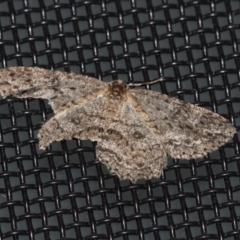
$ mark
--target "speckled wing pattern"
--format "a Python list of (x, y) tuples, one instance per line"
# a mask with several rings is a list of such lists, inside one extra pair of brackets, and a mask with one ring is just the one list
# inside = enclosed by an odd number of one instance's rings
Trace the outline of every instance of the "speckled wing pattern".
[(9, 68), (5, 68), (0, 71), (0, 94), (4, 97), (11, 95), (15, 97), (22, 98), (37, 98), (48, 99), (50, 104), (53, 109), (55, 113), (68, 103), (78, 98), (84, 98), (92, 92), (96, 92), (103, 88), (106, 84), (104, 82), (98, 81), (94, 78), (83, 75), (76, 74), (72, 73), (67, 73), (58, 71), (54, 71), (41, 68), (29, 67), (11, 67)]
[(158, 130), (158, 135), (161, 136), (161, 141), (166, 152), (174, 158), (183, 159), (199, 158), (204, 156), (208, 153), (220, 147), (232, 138), (236, 130), (228, 120), (217, 114), (206, 109), (182, 101), (157, 92), (138, 89), (132, 89), (132, 95), (134, 99), (143, 112), (147, 114), (151, 121), (151, 125)]
[(56, 115), (45, 123), (40, 130), (38, 135), (40, 148), (44, 149), (55, 141), (76, 138), (97, 141), (96, 153), (98, 158), (109, 167), (110, 171), (123, 179), (127, 178), (134, 182), (141, 178), (149, 179), (153, 177), (159, 177), (167, 162), (167, 153), (176, 158), (188, 159), (201, 157), (216, 149), (231, 139), (236, 130), (229, 121), (217, 114), (207, 110), (164, 95), (157, 92), (140, 89), (131, 89), (121, 80), (105, 83), (87, 76), (29, 67), (13, 67), (0, 70), (0, 94), (4, 97), (11, 95), (21, 98), (31, 97), (48, 99)]

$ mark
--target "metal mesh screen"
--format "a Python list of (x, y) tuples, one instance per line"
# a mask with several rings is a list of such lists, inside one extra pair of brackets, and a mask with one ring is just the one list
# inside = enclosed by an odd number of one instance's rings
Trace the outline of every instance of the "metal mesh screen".
[[(201, 159), (188, 161), (169, 159), (167, 168), (161, 177), (150, 181), (140, 180), (135, 185), (126, 180), (121, 180), (110, 174), (107, 168), (97, 161), (94, 152), (95, 142), (77, 140), (56, 142), (46, 151), (40, 151), (38, 147), (37, 133), (42, 123), (53, 115), (50, 107), (45, 100), (7, 98), (0, 100), (0, 239), (125, 239), (240, 239), (240, 228), (239, 139), (236, 133), (233, 140), (216, 151)], [(0, 68), (19, 65), (35, 66), (87, 74), (106, 81), (119, 78), (129, 82), (148, 81), (164, 76), (166, 80), (147, 87), (153, 90), (162, 92), (217, 112), (230, 120), (239, 130), (240, 122), (240, 60), (239, 56), (240, 40), (240, 0), (208, 0), (204, 1), (172, 0), (113, 1), (109, 0), (84, 1), (72, 0), (19, 0), (7, 1), (1, 0), (0, 5)]]

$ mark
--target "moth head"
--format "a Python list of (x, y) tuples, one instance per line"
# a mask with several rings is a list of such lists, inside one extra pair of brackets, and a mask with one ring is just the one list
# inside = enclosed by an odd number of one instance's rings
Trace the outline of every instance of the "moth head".
[(126, 93), (127, 92), (128, 86), (124, 81), (120, 80), (116, 80), (109, 83), (109, 94), (111, 98), (118, 99), (122, 99), (123, 97)]

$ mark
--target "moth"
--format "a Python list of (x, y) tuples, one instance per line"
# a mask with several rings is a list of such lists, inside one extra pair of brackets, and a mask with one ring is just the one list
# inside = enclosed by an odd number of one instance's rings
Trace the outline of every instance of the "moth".
[(98, 159), (109, 167), (111, 172), (123, 179), (129, 179), (134, 183), (140, 178), (150, 179), (154, 177), (159, 177), (162, 171), (166, 167), (168, 154), (174, 158), (183, 159), (199, 158), (217, 149), (231, 139), (236, 132), (235, 127), (226, 119), (218, 114), (205, 109), (182, 101), (157, 92), (143, 89), (133, 89), (122, 80), (118, 80), (107, 83), (88, 76), (49, 70), (35, 67), (11, 67), (0, 70), (0, 93), (4, 98), (10, 95), (19, 98), (37, 98), (48, 99), (55, 115), (43, 125), (38, 134), (40, 148), (45, 149), (54, 141), (66, 140), (74, 138), (97, 141), (96, 154)]

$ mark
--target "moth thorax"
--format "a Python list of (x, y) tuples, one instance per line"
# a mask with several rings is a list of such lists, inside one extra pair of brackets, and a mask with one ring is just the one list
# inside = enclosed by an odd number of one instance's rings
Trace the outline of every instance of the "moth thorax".
[(127, 86), (124, 82), (120, 80), (116, 80), (116, 81), (111, 82), (109, 86), (109, 88), (110, 98), (117, 99), (122, 99), (125, 94), (127, 90)]

